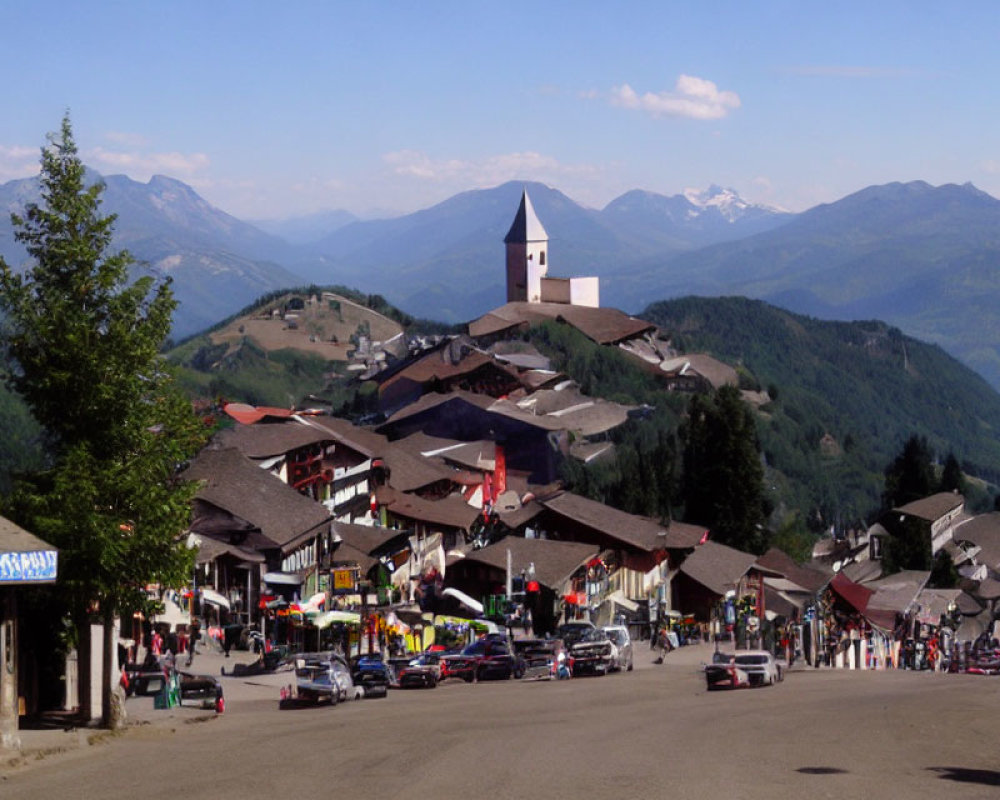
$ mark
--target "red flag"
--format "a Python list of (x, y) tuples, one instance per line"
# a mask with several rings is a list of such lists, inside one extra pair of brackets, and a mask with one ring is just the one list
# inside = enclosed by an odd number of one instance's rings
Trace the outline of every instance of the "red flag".
[(506, 465), (505, 454), (502, 446), (495, 443), (495, 467), (493, 475), (494, 481), (494, 498), (497, 498), (506, 491), (507, 487), (506, 480)]

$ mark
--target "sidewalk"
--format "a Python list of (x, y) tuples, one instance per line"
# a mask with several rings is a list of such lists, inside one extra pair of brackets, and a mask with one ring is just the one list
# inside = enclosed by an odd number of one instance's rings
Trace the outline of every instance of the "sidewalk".
[[(104, 730), (96, 726), (80, 726), (70, 714), (62, 712), (47, 714), (40, 727), (19, 730), (20, 748), (0, 748), (0, 774), (25, 767), (49, 757), (98, 745), (110, 739), (128, 734), (130, 730), (147, 725), (170, 727), (216, 717), (214, 710), (203, 708), (199, 701), (186, 700), (180, 706), (168, 709), (154, 709), (154, 695), (127, 697), (125, 704), (126, 716), (125, 727), (117, 731)], [(217, 677), (222, 682), (227, 712), (247, 699), (274, 699), (276, 709), (280, 688), (292, 681), (288, 671), (239, 678), (222, 674), (223, 668), (228, 674), (236, 664), (250, 665), (257, 657), (245, 651), (234, 651), (228, 659), (222, 653), (198, 651), (191, 667), (186, 667), (186, 656), (178, 660), (179, 671)]]

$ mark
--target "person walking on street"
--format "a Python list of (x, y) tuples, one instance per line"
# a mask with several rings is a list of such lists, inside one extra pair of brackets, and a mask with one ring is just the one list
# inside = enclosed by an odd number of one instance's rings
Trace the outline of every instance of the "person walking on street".
[(194, 621), (190, 627), (188, 647), (188, 656), (186, 664), (189, 668), (192, 665), (196, 647), (196, 644), (200, 638), (200, 624), (198, 621)]

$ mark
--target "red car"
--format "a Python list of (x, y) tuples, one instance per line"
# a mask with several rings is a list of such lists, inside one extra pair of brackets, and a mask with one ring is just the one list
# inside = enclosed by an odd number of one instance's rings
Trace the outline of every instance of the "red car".
[(487, 637), (469, 645), (457, 654), (446, 654), (441, 656), (441, 678), (458, 677), (470, 682), (475, 680), (498, 679), (507, 679), (519, 675), (518, 660), (511, 652), (504, 641)]

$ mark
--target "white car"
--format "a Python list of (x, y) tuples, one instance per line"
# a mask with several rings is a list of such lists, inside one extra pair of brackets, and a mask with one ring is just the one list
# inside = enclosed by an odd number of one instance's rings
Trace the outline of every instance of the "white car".
[(612, 670), (617, 671), (632, 671), (634, 665), (633, 660), (633, 645), (627, 627), (623, 625), (613, 625), (602, 628), (613, 644)]
[(781, 666), (777, 663), (773, 654), (765, 650), (751, 650), (749, 651), (736, 651), (734, 659), (735, 666), (746, 673), (752, 686), (770, 686), (783, 680), (783, 674)]

